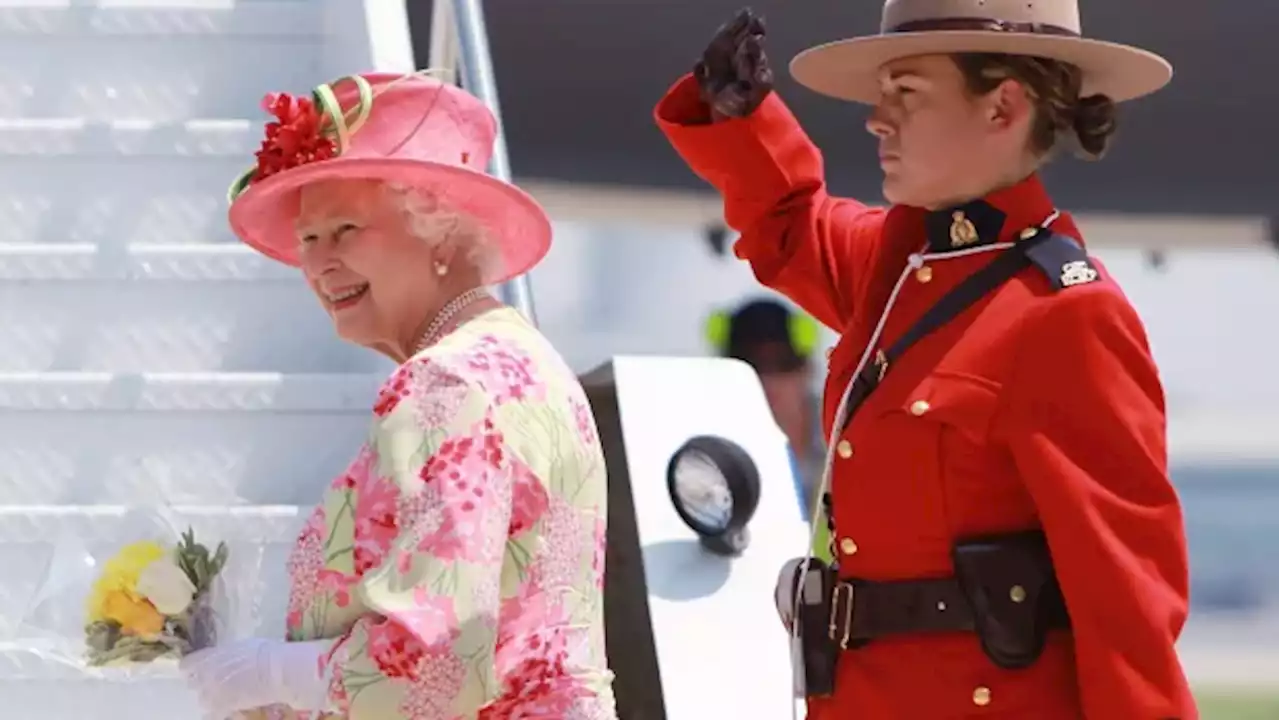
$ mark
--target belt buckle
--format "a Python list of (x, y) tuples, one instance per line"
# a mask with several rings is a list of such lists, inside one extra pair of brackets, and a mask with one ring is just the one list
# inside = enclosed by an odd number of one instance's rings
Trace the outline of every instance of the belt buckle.
[[(829, 638), (837, 643), (841, 650), (847, 650), (852, 627), (852, 619), (854, 603), (854, 586), (850, 583), (837, 582), (833, 592), (831, 609), (829, 619)], [(840, 606), (841, 591), (847, 592), (847, 601), (843, 615), (844, 627), (841, 635), (837, 640), (837, 616)]]

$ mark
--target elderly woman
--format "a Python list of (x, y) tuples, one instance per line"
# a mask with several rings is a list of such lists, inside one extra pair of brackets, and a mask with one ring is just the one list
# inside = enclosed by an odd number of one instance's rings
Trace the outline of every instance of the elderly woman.
[(548, 250), (551, 225), (538, 206), (521, 191), (484, 174), (497, 127), (493, 116), (475, 97), (425, 76), (364, 75), (317, 88), (313, 100), (277, 95), (266, 100), (277, 121), (270, 124), (255, 168), (232, 187), (231, 224), (244, 243), (300, 270), (342, 339), (376, 350), (399, 363), (372, 407), (369, 436), (346, 472), (333, 480), (299, 536), (287, 569), (291, 585), (286, 640), (252, 639), (200, 651), (181, 664), (209, 716), (349, 718), (355, 720), (506, 718), (613, 720), (615, 713), (603, 636), (602, 587), (606, 508), (605, 464), (583, 390), (560, 356), (522, 316), (492, 299), (483, 288), (529, 270)]
[(1197, 713), (1174, 646), (1187, 615), (1188, 570), (1180, 506), (1167, 474), (1164, 397), (1140, 319), (1114, 280), (1083, 248), (1080, 230), (1056, 207), (1037, 174), (1054, 150), (1069, 141), (1088, 157), (1101, 157), (1115, 128), (1115, 104), (1156, 91), (1171, 78), (1168, 63), (1147, 51), (1083, 38), (1074, 0), (886, 1), (880, 35), (828, 43), (800, 54), (790, 66), (799, 83), (830, 96), (873, 106), (865, 127), (877, 139), (888, 209), (830, 196), (824, 184), (823, 158), (774, 91), (762, 22), (745, 12), (718, 32), (692, 74), (680, 80), (657, 105), (657, 122), (692, 169), (722, 192), (727, 222), (742, 233), (735, 248), (761, 282), (787, 295), (842, 336), (830, 359), (823, 420), (829, 437), (824, 484), (829, 490), (835, 565), (807, 559), (792, 562), (779, 579), (779, 609), (796, 637), (811, 720), (900, 718), (1193, 719)]

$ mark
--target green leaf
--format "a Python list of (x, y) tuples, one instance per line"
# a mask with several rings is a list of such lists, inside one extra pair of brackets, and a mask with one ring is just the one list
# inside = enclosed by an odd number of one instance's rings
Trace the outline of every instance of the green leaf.
[(212, 574), (216, 575), (224, 568), (229, 556), (229, 549), (224, 542), (220, 542), (215, 553), (211, 569)]

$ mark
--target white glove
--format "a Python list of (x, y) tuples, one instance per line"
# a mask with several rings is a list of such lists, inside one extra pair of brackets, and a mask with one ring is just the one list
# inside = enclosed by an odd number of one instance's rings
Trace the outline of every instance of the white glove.
[(201, 650), (182, 658), (179, 667), (198, 696), (201, 705), (209, 718), (223, 720), (235, 712), (277, 704), (282, 704), (301, 711), (317, 711), (332, 710), (328, 698), (328, 679), (321, 673), (320, 660), (332, 647), (332, 641), (290, 642), (254, 638)]

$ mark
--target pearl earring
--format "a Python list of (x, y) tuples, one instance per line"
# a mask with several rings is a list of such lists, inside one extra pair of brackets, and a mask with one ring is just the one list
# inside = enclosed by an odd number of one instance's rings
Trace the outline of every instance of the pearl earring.
[(448, 266), (442, 263), (437, 263), (435, 266), (435, 271), (437, 275), (442, 277), (446, 275), (448, 271)]

